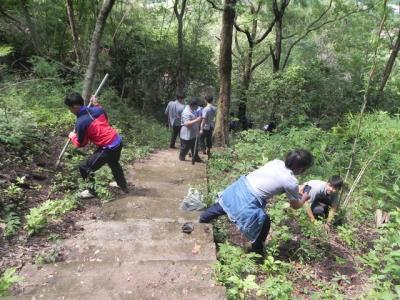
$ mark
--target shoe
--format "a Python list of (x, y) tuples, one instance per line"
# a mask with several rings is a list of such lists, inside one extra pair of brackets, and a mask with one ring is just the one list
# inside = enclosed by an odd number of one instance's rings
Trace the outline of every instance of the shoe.
[(204, 150), (201, 152), (205, 155), (208, 153), (206, 152), (208, 151)]
[(200, 157), (196, 157), (194, 160), (194, 161), (199, 163), (203, 163), (203, 161)]
[(118, 188), (122, 190), (125, 194), (129, 193), (129, 189), (127, 187), (123, 188), (118, 185), (116, 181), (111, 182), (109, 183), (109, 187), (116, 188)]
[(185, 157), (183, 157), (179, 156), (179, 160), (181, 161), (185, 161)]
[(82, 199), (88, 199), (93, 198), (95, 197), (94, 193), (90, 192), (87, 188), (87, 190), (85, 190), (79, 193), (79, 198)]
[(192, 153), (190, 151), (188, 154), (189, 157), (192, 157)]
[(113, 181), (109, 183), (109, 187), (118, 188), (120, 188), (117, 183), (116, 181)]
[(178, 147), (173, 146), (170, 146), (171, 149), (176, 149)]

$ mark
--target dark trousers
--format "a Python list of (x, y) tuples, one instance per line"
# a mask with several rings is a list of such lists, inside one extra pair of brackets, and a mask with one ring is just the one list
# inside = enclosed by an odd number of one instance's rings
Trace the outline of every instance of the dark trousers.
[[(265, 216), (265, 221), (264, 221), (262, 229), (259, 236), (258, 237), (255, 242), (252, 243), (252, 246), (251, 251), (258, 252), (263, 250), (263, 244), (264, 244), (270, 229), (270, 226), (271, 222), (269, 217), (266, 213)], [(200, 217), (199, 222), (202, 223), (208, 223), (222, 215), (225, 215), (226, 213), (223, 209), (219, 203), (215, 203), (214, 205), (210, 207), (201, 214)]]
[(315, 201), (314, 201), (311, 206), (311, 209), (315, 218), (318, 219), (324, 219), (328, 217), (330, 207), (326, 204), (321, 202)]
[(88, 180), (91, 184), (90, 191), (94, 192), (95, 187), (94, 172), (102, 167), (103, 165), (108, 164), (111, 169), (113, 176), (119, 187), (123, 189), (127, 189), (127, 183), (121, 166), (119, 162), (120, 157), (122, 148), (122, 144), (116, 148), (111, 150), (107, 149), (98, 148), (94, 153), (94, 154), (80, 164), (79, 168), (81, 175), (84, 180)]
[(180, 133), (180, 131), (182, 126), (173, 126), (172, 129), (172, 133), (170, 143), (170, 147), (173, 148), (175, 147), (176, 140), (177, 138)]
[(212, 136), (213, 130), (212, 128), (208, 130), (204, 129), (203, 128), (203, 132), (201, 136), (201, 140), (202, 146), (203, 144), (208, 150), (212, 148)]
[[(198, 155), (198, 149), (195, 149), (195, 144), (196, 140), (195, 138), (190, 140), (185, 140), (181, 139), (181, 144), (179, 158), (182, 160), (184, 160), (186, 155), (187, 155), (190, 149), (191, 152), (193, 157), (194, 156), (196, 158), (200, 158)], [(196, 150), (196, 154), (195, 152)]]

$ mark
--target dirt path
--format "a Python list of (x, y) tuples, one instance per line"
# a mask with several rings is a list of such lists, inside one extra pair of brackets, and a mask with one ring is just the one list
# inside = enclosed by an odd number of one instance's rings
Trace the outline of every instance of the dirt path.
[[(134, 182), (135, 187), (129, 195), (103, 206), (101, 219), (81, 222), (82, 233), (76, 237), (63, 241), (62, 245), (66, 251), (66, 260), (61, 263), (46, 265), (40, 268), (34, 265), (25, 265), (20, 274), (26, 278), (21, 287), (21, 294), (17, 299), (172, 299), (225, 299), (225, 289), (214, 284), (212, 278), (212, 265), (216, 259), (211, 226), (204, 224), (197, 224), (198, 212), (188, 213), (180, 210), (179, 205), (189, 187), (205, 180), (205, 164), (191, 165), (190, 161), (182, 162), (178, 161), (176, 151), (165, 150), (154, 154), (148, 160), (134, 165), (128, 172), (128, 181)], [(196, 229), (189, 235), (181, 232), (181, 225), (187, 221), (193, 221)], [(7, 297), (12, 300), (17, 297)]]

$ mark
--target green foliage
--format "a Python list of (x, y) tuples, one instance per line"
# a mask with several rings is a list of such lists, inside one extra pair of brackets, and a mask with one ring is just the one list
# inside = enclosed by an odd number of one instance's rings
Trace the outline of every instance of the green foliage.
[(272, 299), (287, 300), (292, 299), (293, 286), (291, 282), (283, 275), (279, 275), (275, 276), (270, 276), (261, 284), (260, 289), (257, 293), (258, 296), (268, 296), (268, 299)]
[(59, 249), (55, 247), (49, 249), (47, 249), (36, 255), (33, 260), (35, 265), (41, 265), (53, 263), (59, 261), (60, 257), (61, 254)]
[(360, 260), (367, 266), (372, 267), (373, 275), (370, 280), (374, 283), (373, 290), (369, 295), (369, 299), (373, 299), (375, 297), (382, 299), (397, 299), (400, 295), (400, 230), (400, 209), (398, 208), (390, 213), (390, 222), (386, 224), (379, 230), (380, 238), (375, 241), (372, 249), (367, 254), (360, 257)]
[(13, 48), (12, 46), (4, 45), (0, 45), (0, 58), (8, 55), (13, 52)]
[(257, 288), (257, 285), (254, 281), (255, 277), (250, 273), (256, 273), (257, 267), (255, 260), (259, 255), (253, 253), (245, 254), (241, 248), (235, 247), (226, 243), (224, 244), (219, 244), (218, 262), (214, 267), (215, 271), (215, 275), (218, 281), (219, 282), (227, 286), (228, 290), (228, 297), (231, 299), (245, 299), (246, 294), (251, 290)]
[(32, 208), (29, 213), (26, 217), (26, 228), (30, 235), (40, 232), (50, 222), (56, 221), (62, 217), (66, 213), (75, 208), (77, 204), (77, 200), (72, 196), (68, 196), (61, 200), (49, 200), (43, 203), (38, 207)]
[(255, 281), (256, 278), (255, 275), (247, 275), (247, 277), (243, 279), (237, 276), (232, 276), (227, 279), (228, 284), (232, 286), (232, 287), (228, 289), (227, 293), (228, 295), (228, 299), (246, 299), (246, 297), (250, 291), (254, 290), (259, 288), (259, 287)]
[(29, 61), (33, 66), (33, 70), (34, 74), (38, 76), (40, 78), (44, 78), (49, 77), (54, 78), (58, 76), (58, 67), (55, 63), (51, 63), (42, 57), (36, 56), (32, 56)]
[(10, 268), (6, 269), (2, 276), (0, 278), (0, 296), (8, 296), (9, 294), (9, 290), (12, 285), (19, 282), (23, 280), (23, 278), (22, 277), (15, 274), (16, 272), (16, 268)]
[(16, 213), (12, 212), (6, 216), (5, 220), (6, 226), (4, 230), (4, 236), (7, 237), (13, 236), (18, 230), (20, 227), (21, 223), (20, 218)]

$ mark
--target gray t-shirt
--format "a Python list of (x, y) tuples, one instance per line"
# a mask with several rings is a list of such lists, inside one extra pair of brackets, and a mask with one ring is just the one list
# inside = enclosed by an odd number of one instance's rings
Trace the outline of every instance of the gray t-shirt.
[(327, 195), (326, 192), (326, 186), (327, 182), (319, 180), (311, 180), (303, 184), (305, 185), (309, 185), (311, 188), (310, 193), (309, 191), (310, 197), (310, 202), (314, 204), (314, 201), (320, 202), (326, 204), (330, 206), (336, 206), (338, 202), (338, 194)]
[(199, 123), (192, 124), (191, 126), (184, 126), (185, 122), (193, 120), (197, 118), (196, 112), (191, 110), (190, 106), (188, 105), (187, 104), (182, 113), (182, 127), (180, 133), (180, 138), (184, 140), (191, 140), (195, 138), (199, 131)]
[(217, 109), (215, 106), (211, 105), (207, 105), (203, 110), (202, 114), (202, 118), (205, 120), (203, 129), (208, 130), (209, 130), (212, 128), (214, 128), (214, 120), (216, 113)]
[(246, 176), (250, 184), (255, 190), (257, 194), (263, 201), (267, 201), (275, 195), (280, 194), (285, 192), (287, 196), (290, 201), (297, 200), (299, 199), (298, 186), (298, 182), (292, 171), (286, 167), (284, 161), (276, 159), (267, 163), (262, 167), (252, 172)]
[(184, 108), (184, 105), (177, 100), (173, 101), (170, 101), (167, 106), (165, 112), (166, 115), (168, 115), (169, 123), (171, 127), (174, 126), (180, 126), (181, 124), (181, 118), (182, 112)]

